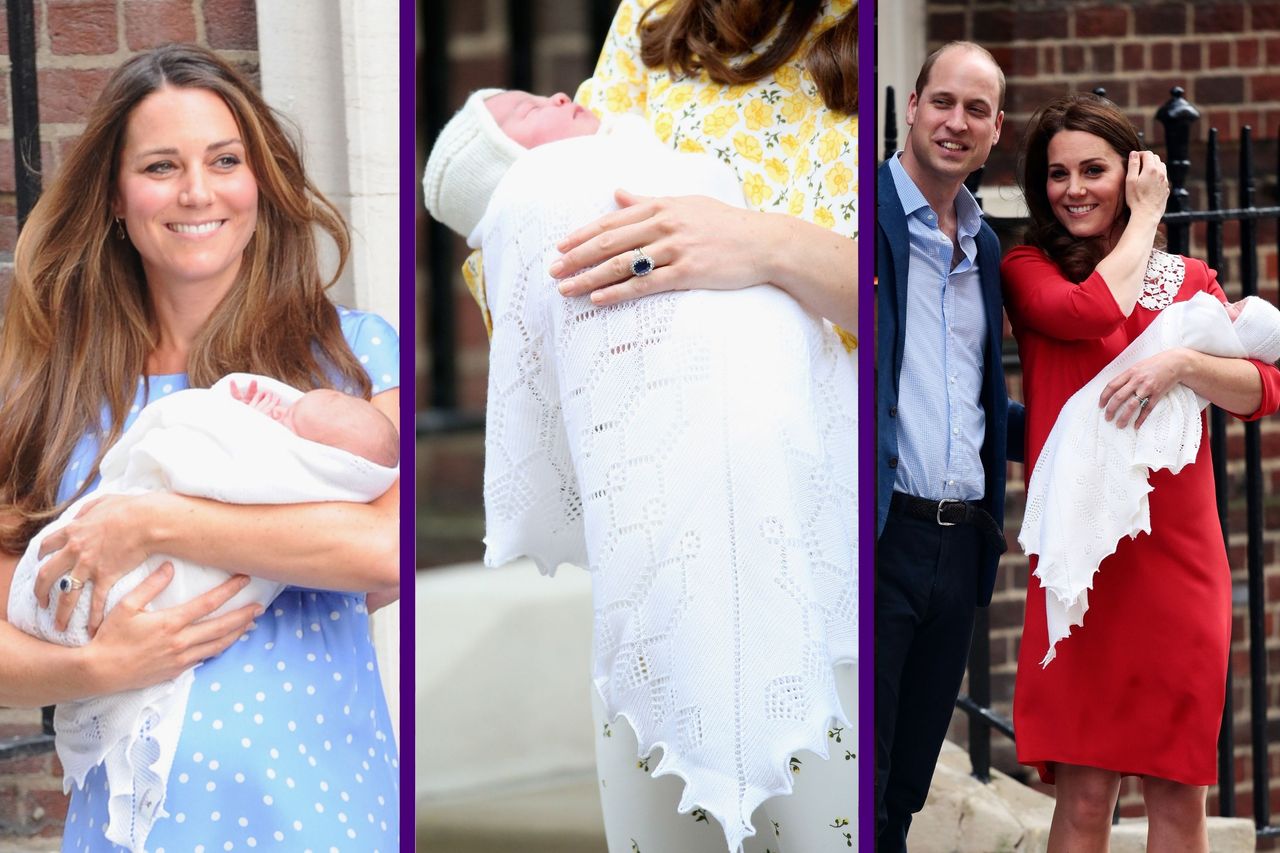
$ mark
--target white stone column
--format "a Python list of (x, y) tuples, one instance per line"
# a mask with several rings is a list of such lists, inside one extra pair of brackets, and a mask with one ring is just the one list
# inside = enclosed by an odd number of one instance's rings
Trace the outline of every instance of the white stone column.
[[(902, 0), (895, 3), (882, 3), (878, 5), (877, 85), (875, 126), (879, 129), (876, 144), (877, 162), (883, 153), (884, 127), (884, 94), (886, 86), (893, 86), (895, 93), (895, 107), (897, 115), (897, 138), (900, 149), (904, 144), (908, 128), (905, 123), (907, 96), (913, 90), (916, 77), (926, 55), (926, 10), (924, 0)], [(871, 126), (871, 122), (864, 122), (862, 126)]]
[[(352, 248), (347, 267), (332, 292), (335, 302), (378, 313), (399, 329), (399, 4), (391, 0), (330, 0), (305, 4), (259, 3), (257, 9), (260, 69), (263, 93), (269, 103), (297, 125), (309, 178), (340, 210), (352, 229)], [(399, 604), (394, 604), (373, 615), (372, 630), (393, 723), (398, 739), (400, 646)], [(326, 259), (332, 264), (336, 253), (329, 251)]]

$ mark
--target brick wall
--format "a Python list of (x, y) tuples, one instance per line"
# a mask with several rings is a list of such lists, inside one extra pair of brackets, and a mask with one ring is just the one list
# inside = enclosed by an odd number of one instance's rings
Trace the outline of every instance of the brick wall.
[[(929, 48), (955, 38), (971, 39), (989, 48), (1007, 74), (1008, 92), (1004, 133), (988, 164), (983, 186), (1013, 184), (1015, 155), (1025, 123), (1038, 104), (1055, 95), (1103, 86), (1157, 152), (1164, 154), (1164, 131), (1153, 118), (1174, 85), (1182, 86), (1203, 117), (1192, 127), (1191, 205), (1204, 206), (1204, 141), (1210, 126), (1220, 130), (1222, 172), (1235, 176), (1242, 126), (1253, 126), (1259, 204), (1276, 204), (1277, 138), (1280, 134), (1280, 10), (1280, 2), (1174, 2), (1087, 3), (1056, 0), (1027, 3), (975, 1), (928, 3)], [(1022, 465), (1011, 465), (1008, 533), (1010, 547), (991, 607), (993, 684), (997, 708), (1007, 715), (1010, 710), (1028, 568), (1015, 543), (1024, 500)], [(1248, 734), (1248, 665), (1244, 606), (1235, 608), (1233, 648), (1238, 813), (1250, 815), (1252, 795)], [(1266, 521), (1265, 558), (1268, 591), (1280, 591), (1280, 565), (1274, 549), (1280, 499), (1280, 424), (1263, 423)], [(1232, 426), (1230, 477), (1231, 512), (1229, 549), (1237, 592), (1244, 591), (1243, 429)], [(1273, 649), (1280, 640), (1280, 600), (1269, 592), (1268, 621), (1268, 706), (1275, 707), (1280, 696), (1280, 666)], [(1260, 226), (1262, 294), (1276, 300), (1276, 228), (1274, 221)], [(1229, 294), (1239, 294), (1239, 229), (1229, 225), (1225, 234), (1227, 260), (1220, 275)], [(1028, 771), (1016, 764), (1011, 746), (996, 735), (995, 765), (1026, 779)], [(1122, 793), (1122, 813), (1142, 814), (1137, 782), (1128, 780)], [(1280, 742), (1271, 746), (1273, 815), (1280, 804)], [(1192, 254), (1205, 254), (1202, 226), (1193, 230)], [(964, 741), (964, 718), (957, 713), (950, 733)], [(1232, 181), (1223, 202), (1234, 207), (1237, 187)], [(1010, 392), (1020, 399), (1020, 376), (1010, 377)], [(1217, 813), (1217, 790), (1210, 791), (1210, 810)]]
[[(418, 516), (418, 566), (423, 567), (479, 558), (482, 554), (482, 514), (483, 436), (474, 434), (420, 440), (417, 448)], [(475, 2), (447, 4), (449, 111), (459, 108), (470, 92), (478, 88), (507, 85), (508, 43), (505, 2), (479, 0)], [(589, 4), (584, 1), (559, 3), (546, 0), (532, 4), (536, 35), (534, 43), (534, 91), (545, 94), (562, 91), (572, 96), (580, 82), (591, 74), (599, 48), (589, 37)], [(483, 412), (486, 397), (488, 340), (479, 312), (458, 273), (445, 285), (430, 281), (428, 217), (419, 204), (417, 225), (418, 261), (418, 304), (425, 306), (417, 321), (422, 335), (428, 327), (426, 289), (440, 285), (452, 288), (455, 301), (459, 407), (468, 412)], [(430, 400), (429, 357), (424, 339), (417, 364), (420, 401)], [(458, 269), (469, 252), (461, 238), (454, 237), (450, 246), (451, 269)], [(419, 128), (418, 173), (425, 162), (432, 140)]]
[[(82, 130), (84, 117), (112, 70), (135, 53), (171, 41), (195, 42), (212, 48), (257, 79), (257, 44), (255, 0), (35, 0), (35, 31), (40, 113), (41, 155), (45, 185), (57, 171), (68, 148)], [(61, 792), (61, 768), (52, 752), (0, 762), (0, 840), (33, 836), (59, 838), (67, 803)], [(16, 206), (7, 17), (0, 14), (0, 62), (4, 71), (0, 85), (0, 293), (7, 286), (16, 234)], [(0, 709), (0, 744), (9, 737), (33, 734), (40, 730), (40, 711)]]

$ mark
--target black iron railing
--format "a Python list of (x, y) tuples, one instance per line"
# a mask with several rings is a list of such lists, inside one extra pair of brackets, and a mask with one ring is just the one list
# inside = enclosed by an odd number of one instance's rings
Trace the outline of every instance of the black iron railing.
[[(11, 86), (17, 221), (20, 229), (40, 194), (41, 188), (41, 165), (36, 63), (36, 51), (33, 0), (9, 0), (6, 7), (11, 75)], [(53, 750), (53, 707), (45, 707), (42, 716), (42, 732), (36, 735), (11, 737), (0, 740), (0, 761)]]
[[(459, 264), (453, 250), (455, 239), (446, 226), (431, 220), (425, 235), (428, 258), (426, 298), (424, 302), (429, 392), (426, 396), (426, 409), (417, 413), (416, 428), (419, 435), (478, 430), (483, 427), (483, 413), (459, 408), (458, 379), (458, 343), (456, 335), (457, 309), (453, 284)], [(423, 119), (420, 131), (424, 151), (429, 149), (449, 116), (448, 98), (451, 70), (448, 52), (448, 4), (429, 0), (419, 0), (419, 19), (423, 25), (423, 50), (418, 68), (419, 114)], [(508, 54), (506, 87), (531, 90), (534, 78), (534, 44), (542, 5), (521, 0), (507, 0), (505, 6)], [(580, 0), (586, 14), (591, 45), (582, 77), (591, 74), (599, 45), (603, 44), (619, 0)]]
[[(1209, 129), (1205, 149), (1205, 208), (1190, 210), (1191, 129), (1200, 116), (1179, 86), (1154, 116), (1164, 127), (1167, 165), (1171, 191), (1164, 220), (1170, 252), (1191, 255), (1191, 224), (1205, 222), (1205, 245), (1200, 248), (1209, 266), (1218, 272), (1219, 282), (1229, 285), (1223, 235), (1226, 223), (1239, 224), (1239, 284), (1242, 295), (1258, 295), (1259, 253), (1257, 226), (1260, 220), (1280, 221), (1280, 204), (1258, 208), (1252, 128), (1245, 126), (1240, 133), (1236, 207), (1224, 208), (1225, 181), (1219, 163), (1220, 146), (1217, 129)], [(1258, 837), (1280, 836), (1280, 826), (1271, 826), (1269, 742), (1267, 716), (1266, 590), (1264, 580), (1263, 479), (1260, 425), (1256, 422), (1244, 423), (1244, 461), (1246, 546), (1247, 634), (1250, 700), (1249, 721), (1253, 803), (1252, 812)], [(1013, 723), (991, 708), (989, 622), (988, 610), (978, 609), (968, 668), (969, 693), (958, 698), (957, 706), (969, 719), (969, 751), (975, 777), (989, 781), (992, 729), (1014, 740)], [(1224, 713), (1219, 737), (1218, 808), (1222, 816), (1236, 816), (1234, 673), (1229, 665)], [(1218, 512), (1224, 538), (1228, 541), (1227, 421), (1223, 410), (1211, 406), (1210, 435)], [(894, 94), (891, 87), (886, 91), (884, 137), (886, 159), (898, 148)], [(1004, 363), (1011, 372), (1020, 371), (1014, 347), (1006, 345)], [(1006, 233), (1024, 220), (1000, 219), (991, 224)], [(966, 184), (973, 190), (981, 177), (975, 174)], [(1276, 175), (1280, 175), (1280, 149), (1277, 145)], [(1280, 230), (1277, 226), (1277, 249), (1280, 253)]]

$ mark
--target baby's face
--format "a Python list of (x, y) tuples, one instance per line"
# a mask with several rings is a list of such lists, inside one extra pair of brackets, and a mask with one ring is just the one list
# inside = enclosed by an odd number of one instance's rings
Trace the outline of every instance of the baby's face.
[(575, 104), (562, 92), (549, 97), (542, 97), (525, 92), (512, 90), (488, 98), (484, 102), (500, 128), (508, 137), (526, 148), (533, 148), (546, 143), (567, 138), (594, 134), (601, 123), (591, 112)]

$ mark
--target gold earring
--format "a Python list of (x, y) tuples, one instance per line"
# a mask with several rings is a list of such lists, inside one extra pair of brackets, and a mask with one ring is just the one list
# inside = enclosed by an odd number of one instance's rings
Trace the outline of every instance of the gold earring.
[(126, 233), (123, 226), (123, 219), (117, 216), (115, 220), (116, 228), (116, 235), (118, 239), (123, 240), (126, 238)]

